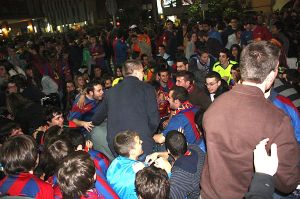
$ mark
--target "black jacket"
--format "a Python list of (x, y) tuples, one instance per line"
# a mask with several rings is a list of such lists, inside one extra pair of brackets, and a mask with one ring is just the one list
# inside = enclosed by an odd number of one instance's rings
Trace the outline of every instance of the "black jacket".
[(255, 173), (252, 180), (249, 190), (250, 191), (246, 193), (245, 198), (246, 199), (271, 199), (273, 198), (274, 188), (273, 176), (261, 173)]
[(94, 125), (100, 125), (107, 117), (107, 141), (112, 152), (116, 155), (113, 146), (113, 140), (116, 134), (125, 130), (133, 130), (139, 133), (140, 137), (143, 142), (143, 149), (145, 154), (151, 153), (153, 149), (154, 141), (152, 137), (158, 127), (160, 119), (157, 106), (155, 90), (151, 85), (138, 80), (138, 78), (131, 76), (126, 76), (123, 81), (110, 89), (107, 93), (102, 103), (97, 109), (95, 114), (92, 119)]

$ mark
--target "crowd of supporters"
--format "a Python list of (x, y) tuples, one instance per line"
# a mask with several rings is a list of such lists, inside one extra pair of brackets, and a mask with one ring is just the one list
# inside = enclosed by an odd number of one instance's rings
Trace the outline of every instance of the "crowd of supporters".
[[(183, 21), (178, 28), (168, 19), (163, 28), (133, 25), (128, 28), (98, 29), (89, 32), (85, 28), (69, 33), (19, 36), (2, 41), (0, 52), (0, 163), (1, 168), (0, 195), (21, 196), (36, 198), (166, 198), (198, 198), (201, 194), (201, 198), (242, 198), (256, 198), (256, 193), (273, 194), (274, 185), (276, 189), (275, 197), (299, 197), (299, 190), (294, 190), (300, 178), (299, 166), (295, 162), (299, 156), (300, 130), (300, 29), (299, 13), (292, 11), (281, 14), (273, 13), (269, 20), (260, 15), (242, 18), (233, 17), (228, 21), (207, 19), (196, 23)], [(279, 162), (277, 182), (253, 172), (260, 167), (256, 163), (254, 171), (252, 153), (255, 148), (260, 149), (266, 145), (267, 141), (257, 145), (266, 135), (278, 145)], [(226, 166), (219, 154), (230, 152), (246, 171), (239, 189), (235, 174), (229, 175)], [(243, 124), (246, 132), (256, 126), (265, 132), (253, 135), (255, 141), (243, 143), (244, 137), (239, 133), (241, 143), (234, 145), (237, 140), (228, 135), (240, 126), (235, 123)], [(250, 85), (251, 81), (264, 86), (264, 97), (250, 101), (257, 92), (248, 88), (246, 94), (250, 98), (243, 98), (237, 94), (230, 97), (230, 93), (242, 93), (241, 85)], [(215, 185), (217, 174), (224, 172), (225, 179), (234, 191), (224, 191), (227, 186)], [(273, 116), (275, 122), (282, 122), (283, 126), (272, 124), (275, 128), (262, 125), (268, 122), (266, 116)], [(221, 128), (228, 136), (224, 141), (213, 136)], [(239, 145), (249, 157), (234, 155)], [(256, 104), (266, 114), (253, 116)], [(280, 129), (279, 138), (271, 136), (270, 131)], [(267, 180), (271, 187), (257, 186), (263, 180)], [(285, 139), (280, 136), (284, 131), (288, 132)], [(272, 107), (265, 107), (264, 102), (272, 103)], [(255, 69), (247, 71), (249, 63)], [(232, 141), (232, 150), (226, 147)], [(247, 193), (253, 175), (253, 184)], [(272, 175), (276, 174), (276, 170), (266, 174)], [(268, 66), (269, 71), (259, 69)], [(241, 100), (251, 103), (242, 105)], [(276, 106), (276, 111), (267, 114)], [(215, 175), (208, 172), (216, 169)], [(273, 78), (273, 70), (277, 72)], [(286, 161), (283, 167), (281, 161)], [(261, 118), (260, 122), (254, 118)]]

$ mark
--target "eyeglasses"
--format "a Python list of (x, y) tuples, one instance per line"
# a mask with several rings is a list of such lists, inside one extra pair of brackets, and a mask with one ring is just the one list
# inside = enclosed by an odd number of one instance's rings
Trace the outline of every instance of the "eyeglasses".
[(216, 82), (213, 83), (213, 82), (209, 83), (205, 83), (205, 84), (207, 87), (212, 86), (213, 86), (218, 83)]

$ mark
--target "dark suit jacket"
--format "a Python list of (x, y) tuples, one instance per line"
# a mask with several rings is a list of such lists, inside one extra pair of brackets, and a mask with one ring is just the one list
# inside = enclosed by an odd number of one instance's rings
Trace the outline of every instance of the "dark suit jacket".
[(205, 93), (204, 89), (201, 89), (197, 86), (195, 86), (193, 90), (189, 93), (189, 101), (194, 105), (198, 107), (203, 110), (207, 110), (207, 109), (211, 103), (211, 100), (209, 96)]
[(270, 149), (270, 144), (276, 143), (278, 147), (278, 152), (279, 164), (277, 172), (274, 177), (276, 190), (286, 193), (292, 192), (296, 188), (300, 178), (300, 170), (298, 166), (300, 158), (300, 153), (298, 144), (295, 138), (290, 118), (265, 98), (263, 92), (258, 88), (254, 86), (236, 85), (233, 89), (219, 96), (210, 106), (205, 113), (203, 120), (203, 125), (205, 132), (208, 156), (205, 162), (201, 180), (201, 195), (203, 199), (209, 198), (236, 199), (243, 198), (247, 191), (254, 173), (253, 160), (253, 151), (258, 143), (265, 138), (270, 138), (269, 142), (266, 147), (268, 152)]
[(107, 117), (107, 140), (110, 148), (114, 154), (113, 141), (115, 135), (121, 131), (128, 130), (133, 130), (139, 133), (140, 137), (143, 142), (143, 149), (145, 154), (151, 153), (153, 149), (154, 141), (152, 137), (158, 127), (160, 119), (157, 104), (155, 90), (151, 85), (138, 80), (138, 78), (131, 76), (126, 76), (123, 81), (110, 89), (107, 93), (103, 101), (96, 111), (92, 120), (94, 125), (100, 125)]

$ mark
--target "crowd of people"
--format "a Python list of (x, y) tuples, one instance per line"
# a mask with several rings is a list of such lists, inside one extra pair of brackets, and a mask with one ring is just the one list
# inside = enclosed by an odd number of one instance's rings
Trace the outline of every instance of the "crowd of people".
[(68, 34), (20, 36), (3, 42), (0, 51), (0, 196), (14, 196), (34, 198), (128, 198), (150, 199), (176, 198), (180, 199), (217, 198), (299, 198), (300, 163), (300, 68), (290, 68), (286, 57), (299, 57), (298, 38), (294, 37), (299, 29), (299, 13), (292, 11), (282, 16), (274, 12), (269, 25), (261, 16), (242, 18), (232, 17), (228, 22), (222, 21), (205, 20), (196, 23), (184, 22), (177, 28), (171, 20), (167, 20), (163, 29), (156, 32), (148, 31), (134, 24), (125, 31), (121, 28), (110, 30), (104, 29), (90, 33), (84, 29)]

